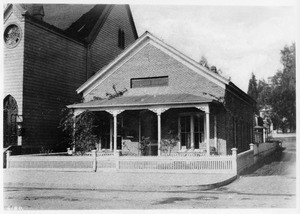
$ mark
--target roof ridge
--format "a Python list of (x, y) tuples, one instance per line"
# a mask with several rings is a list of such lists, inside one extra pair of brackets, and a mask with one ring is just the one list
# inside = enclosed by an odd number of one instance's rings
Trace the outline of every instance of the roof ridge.
[(108, 4), (95, 4), (94, 7), (87, 12), (85, 13), (68, 27), (65, 31), (69, 33), (73, 33), (78, 35), (79, 37), (83, 39), (89, 36), (89, 35), (93, 29), (99, 19), (105, 10), (105, 9), (111, 5)]

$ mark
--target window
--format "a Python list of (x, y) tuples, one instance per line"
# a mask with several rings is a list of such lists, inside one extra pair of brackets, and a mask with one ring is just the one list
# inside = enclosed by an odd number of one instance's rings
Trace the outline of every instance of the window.
[(204, 121), (203, 117), (198, 116), (200, 115), (195, 115), (194, 118), (194, 143), (195, 149), (199, 149), (199, 145), (200, 143), (204, 142)]
[(199, 147), (200, 143), (204, 142), (204, 119), (203, 115), (197, 114), (186, 114), (188, 115), (184, 115), (180, 116), (180, 128), (179, 126), (180, 134), (180, 138), (181, 146), (185, 146), (187, 150), (188, 149), (192, 148), (199, 149)]
[(168, 76), (162, 76), (160, 77), (139, 78), (135, 78), (131, 79), (131, 88), (148, 87), (169, 86), (168, 85), (168, 81), (169, 83)]
[(186, 146), (186, 148), (190, 148), (191, 144), (191, 134), (190, 123), (191, 125), (190, 118), (191, 120), (190, 116), (181, 116), (180, 119), (180, 130), (181, 130), (180, 134), (181, 142), (181, 146)]
[(118, 47), (122, 49), (126, 48), (125, 47), (125, 35), (124, 30), (120, 29), (118, 31)]

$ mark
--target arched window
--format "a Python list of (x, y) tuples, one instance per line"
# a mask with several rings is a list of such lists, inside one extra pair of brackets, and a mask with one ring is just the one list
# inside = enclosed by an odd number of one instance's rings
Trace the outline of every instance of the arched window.
[(10, 95), (6, 96), (3, 102), (3, 132), (4, 136), (3, 143), (4, 148), (9, 146), (10, 145), (17, 145), (17, 124), (18, 108), (16, 100)]

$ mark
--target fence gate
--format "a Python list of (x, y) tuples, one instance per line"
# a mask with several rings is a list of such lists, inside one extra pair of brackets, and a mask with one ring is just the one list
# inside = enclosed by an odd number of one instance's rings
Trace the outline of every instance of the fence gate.
[(4, 144), (4, 148), (8, 147), (10, 145), (17, 145), (17, 125), (16, 120), (17, 122), (18, 108), (17, 103), (15, 99), (11, 96), (9, 95), (4, 99), (3, 108), (3, 124)]

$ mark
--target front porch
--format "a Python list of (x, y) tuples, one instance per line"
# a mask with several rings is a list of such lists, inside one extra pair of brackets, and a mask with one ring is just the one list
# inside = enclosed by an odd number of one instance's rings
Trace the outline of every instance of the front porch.
[[(218, 144), (217, 127), (217, 110), (221, 105), (205, 98), (192, 95), (160, 95), (154, 96), (146, 95), (148, 96), (130, 97), (120, 97), (109, 100), (98, 100), (80, 104), (71, 105), (69, 108), (73, 108), (75, 117), (86, 110), (93, 111), (100, 121), (99, 126), (98, 133), (94, 133), (99, 140), (97, 145), (98, 155), (108, 155), (113, 153), (116, 157), (120, 155), (131, 156), (208, 156), (212, 154), (217, 154), (221, 151)], [(140, 148), (145, 138), (148, 142), (144, 151)], [(178, 142), (170, 148), (166, 145), (171, 140)]]

